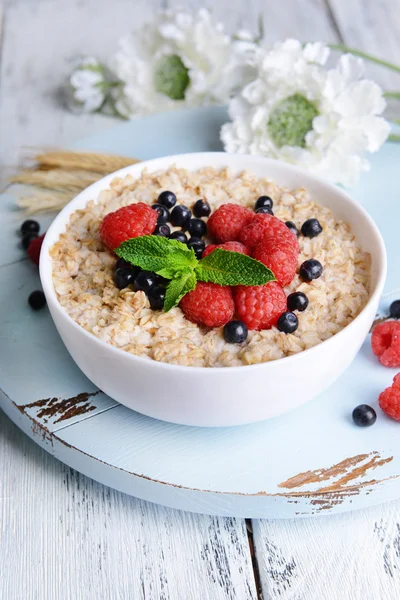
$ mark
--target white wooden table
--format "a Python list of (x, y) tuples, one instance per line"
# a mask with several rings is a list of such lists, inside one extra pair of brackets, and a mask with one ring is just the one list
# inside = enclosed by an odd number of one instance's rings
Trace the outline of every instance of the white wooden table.
[[(139, 501), (100, 485), (61, 464), (30, 441), (0, 411), (0, 600), (98, 600), (102, 599), (191, 600), (249, 599), (318, 600), (396, 600), (400, 594), (400, 501), (363, 511), (336, 516), (292, 521), (245, 521), (181, 513)], [(113, 126), (114, 120), (101, 116), (75, 116), (63, 110), (57, 90), (73, 59), (81, 53), (91, 53), (105, 59), (115, 48), (120, 35), (147, 20), (160, 5), (198, 7), (200, 0), (4, 0), (0, 2), (0, 175), (5, 178), (8, 166), (16, 162), (24, 145), (53, 144), (61, 146), (96, 131)], [(240, 25), (254, 30), (259, 13), (264, 14), (266, 37), (270, 41), (290, 36), (305, 40), (339, 41), (400, 63), (400, 0), (218, 0), (205, 2), (233, 28)], [(400, 89), (400, 76), (370, 67), (370, 71), (386, 89)]]

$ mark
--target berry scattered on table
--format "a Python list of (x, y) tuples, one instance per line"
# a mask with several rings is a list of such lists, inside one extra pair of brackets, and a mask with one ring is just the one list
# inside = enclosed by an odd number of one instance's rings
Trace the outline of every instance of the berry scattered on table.
[(291, 232), (295, 234), (297, 238), (298, 236), (299, 238), (300, 233), (298, 229), (295, 224), (291, 221), (286, 221), (285, 224)]
[(378, 357), (381, 364), (387, 367), (400, 367), (400, 322), (396, 321), (386, 321), (375, 326), (372, 332), (371, 340), (372, 350), (374, 354)]
[(141, 271), (137, 276), (134, 281), (134, 291), (142, 291), (147, 294), (152, 287), (156, 284), (157, 280), (157, 276), (153, 272), (147, 271)]
[(306, 220), (303, 224), (301, 228), (301, 233), (305, 236), (311, 238), (313, 238), (319, 235), (323, 230), (322, 226), (321, 225), (317, 219), (313, 218)]
[(254, 213), (249, 209), (239, 205), (230, 203), (227, 203), (220, 206), (210, 217), (207, 224), (209, 233), (217, 242), (222, 243), (229, 241), (237, 241), (241, 232), (254, 218)]
[(157, 222), (159, 224), (163, 224), (168, 222), (170, 218), (170, 214), (167, 208), (163, 205), (159, 203), (155, 203), (157, 204), (153, 204), (151, 208), (156, 211), (158, 215)]
[(23, 236), (21, 244), (24, 250), (28, 251), (28, 249), (33, 240), (37, 239), (38, 238), (38, 234), (36, 233), (27, 233), (27, 234)]
[(352, 413), (352, 418), (355, 424), (361, 427), (368, 427), (372, 425), (376, 422), (377, 415), (375, 410), (371, 406), (364, 404), (362, 404), (355, 407)]
[(33, 238), (30, 242), (27, 251), (28, 251), (28, 255), (30, 259), (34, 264), (39, 265), (41, 247), (45, 236), (45, 234), (42, 234), (41, 236)]
[(221, 327), (231, 320), (234, 314), (235, 306), (230, 288), (211, 283), (198, 282), (195, 289), (184, 296), (179, 305), (185, 315), (190, 321), (210, 327)]
[(193, 214), (198, 218), (204, 217), (208, 217), (211, 213), (211, 208), (209, 204), (202, 199), (198, 199), (200, 200), (197, 200), (193, 207)]
[(192, 237), (196, 237), (200, 238), (207, 234), (207, 225), (203, 220), (196, 218), (191, 218), (187, 225), (187, 229), (189, 233)]
[(305, 281), (309, 281), (314, 280), (320, 277), (323, 272), (323, 268), (321, 264), (318, 260), (314, 259), (311, 259), (304, 261), (300, 267), (299, 273), (301, 278)]
[(256, 214), (265, 214), (274, 215), (272, 209), (265, 206), (266, 207), (261, 207), (256, 210)]
[(296, 310), (300, 312), (304, 311), (308, 307), (309, 301), (307, 297), (304, 293), (300, 292), (294, 292), (288, 296), (287, 301), (287, 306), (290, 311)]
[(137, 275), (134, 270), (129, 267), (120, 267), (122, 268), (117, 268), (114, 274), (114, 283), (118, 289), (123, 289), (134, 283), (134, 281)]
[(277, 323), (279, 317), (286, 309), (286, 296), (282, 288), (279, 283), (274, 281), (261, 286), (237, 286), (233, 288), (236, 310), (238, 316), (250, 330), (258, 330), (269, 329)]
[(298, 326), (298, 318), (294, 313), (289, 311), (285, 311), (279, 318), (277, 322), (277, 326), (278, 330), (286, 334), (290, 334), (297, 330)]
[(150, 303), (150, 307), (154, 310), (161, 310), (164, 306), (165, 295), (166, 291), (164, 287), (160, 285), (156, 285), (150, 289), (147, 294)]
[(211, 244), (206, 247), (203, 253), (203, 258), (212, 253), (215, 249), (220, 248), (229, 251), (237, 252), (246, 255), (250, 255), (249, 250), (242, 243), (238, 242), (231, 241), (223, 244), (215, 245), (216, 244)]
[(266, 214), (254, 214), (251, 222), (244, 226), (239, 235), (239, 241), (252, 251), (265, 237), (279, 237), (284, 238), (291, 242), (295, 251), (299, 253), (299, 245), (296, 237), (285, 224), (285, 223), (276, 217)]
[(105, 216), (100, 227), (100, 235), (105, 245), (113, 251), (120, 246), (123, 241), (140, 236), (152, 234), (157, 224), (158, 213), (145, 203), (136, 203), (119, 209)]
[(171, 231), (169, 225), (165, 223), (161, 223), (163, 224), (157, 224), (153, 234), (154, 235), (165, 237), (169, 237), (171, 233)]
[(226, 342), (231, 343), (242, 343), (247, 340), (248, 334), (248, 329), (244, 322), (238, 320), (234, 320), (229, 322), (224, 326), (223, 331), (223, 335)]
[(296, 273), (298, 261), (298, 255), (296, 250), (294, 250), (292, 242), (285, 238), (275, 237), (265, 237), (256, 247), (253, 253), (253, 258), (263, 263), (274, 273), (276, 279), (283, 287), (291, 283)]
[(44, 293), (40, 290), (36, 290), (31, 293), (28, 298), (28, 302), (30, 306), (33, 310), (39, 310), (43, 308), (46, 304), (46, 299)]
[(186, 244), (188, 241), (187, 235), (182, 231), (175, 231), (171, 233), (169, 237), (170, 239), (174, 239), (181, 242)]
[(396, 300), (391, 303), (389, 311), (392, 318), (400, 319), (400, 300)]
[(273, 208), (273, 201), (269, 196), (263, 195), (265, 196), (260, 196), (257, 200), (255, 204), (255, 209), (256, 211), (261, 208), (265, 207), (271, 209)]
[(400, 374), (397, 374), (394, 378), (393, 383), (390, 387), (386, 388), (379, 396), (378, 402), (381, 409), (390, 417), (400, 422)]
[(205, 244), (204, 240), (200, 238), (192, 237), (187, 243), (188, 247), (193, 249), (195, 253), (197, 259), (201, 259), (205, 248)]
[(164, 206), (168, 209), (170, 209), (175, 206), (177, 200), (176, 196), (173, 192), (169, 191), (162, 191), (158, 197), (157, 202), (158, 203)]
[(173, 208), (170, 219), (173, 226), (180, 227), (186, 227), (191, 217), (191, 213), (190, 209), (182, 205), (178, 205)]
[(27, 234), (38, 234), (40, 230), (40, 226), (38, 222), (35, 220), (29, 219), (25, 221), (21, 224), (20, 231), (23, 236)]

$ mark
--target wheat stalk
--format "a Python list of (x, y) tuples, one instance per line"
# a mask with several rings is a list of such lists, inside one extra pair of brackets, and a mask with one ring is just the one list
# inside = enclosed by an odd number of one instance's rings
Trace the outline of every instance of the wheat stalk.
[(36, 186), (41, 188), (52, 189), (56, 189), (81, 190), (100, 179), (104, 175), (88, 171), (80, 171), (76, 170), (68, 171), (58, 168), (47, 171), (37, 171), (26, 169), (14, 175), (10, 178), (10, 183)]
[(24, 195), (17, 199), (17, 206), (23, 210), (28, 215), (51, 211), (59, 211), (70, 201), (76, 196), (77, 193), (65, 191), (55, 191), (51, 192), (46, 190), (38, 190), (30, 195)]
[(35, 154), (34, 159), (38, 164), (39, 169), (59, 168), (64, 169), (73, 169), (96, 172), (98, 173), (107, 174), (138, 162), (140, 160), (127, 157), (97, 153), (66, 151), (62, 151), (55, 150)]

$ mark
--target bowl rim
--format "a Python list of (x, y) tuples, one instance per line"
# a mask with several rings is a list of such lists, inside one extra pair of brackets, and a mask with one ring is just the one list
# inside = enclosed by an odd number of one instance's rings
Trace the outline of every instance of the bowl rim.
[[(307, 356), (317, 354), (321, 348), (333, 343), (355, 327), (369, 307), (373, 303), (381, 296), (386, 277), (387, 267), (387, 254), (383, 238), (375, 222), (366, 210), (342, 189), (296, 166), (266, 157), (246, 154), (235, 154), (223, 152), (192, 152), (155, 158), (130, 165), (105, 176), (83, 190), (69, 202), (57, 215), (46, 232), (40, 256), (39, 272), (43, 289), (48, 304), (57, 311), (68, 325), (93, 342), (118, 357), (124, 357), (134, 363), (152, 365), (157, 369), (182, 370), (198, 373), (202, 371), (208, 374), (217, 373), (229, 373), (251, 369), (269, 369), (284, 360), (286, 365)], [(186, 366), (154, 360), (148, 357), (131, 354), (102, 340), (79, 325), (60, 304), (55, 291), (52, 278), (53, 269), (49, 249), (55, 242), (52, 238), (56, 229), (58, 239), (63, 229), (68, 224), (70, 216), (78, 209), (75, 205), (80, 203), (84, 197), (87, 203), (98, 198), (100, 192), (109, 188), (109, 184), (114, 178), (139, 174), (146, 168), (164, 169), (188, 157), (198, 158), (207, 157), (211, 164), (214, 159), (226, 158), (227, 164), (230, 159), (239, 157), (252, 162), (279, 168), (311, 182), (321, 185), (334, 194), (339, 196), (363, 215), (374, 233), (377, 246), (377, 258), (380, 265), (374, 291), (370, 295), (366, 304), (357, 316), (347, 325), (337, 333), (317, 345), (295, 354), (270, 361), (247, 365), (220, 367)], [(214, 165), (210, 164), (196, 169)], [(228, 163), (226, 168), (232, 168)]]

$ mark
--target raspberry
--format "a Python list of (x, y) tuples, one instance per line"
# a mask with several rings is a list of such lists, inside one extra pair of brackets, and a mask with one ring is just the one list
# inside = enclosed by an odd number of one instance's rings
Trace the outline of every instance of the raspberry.
[(249, 255), (250, 253), (248, 249), (244, 245), (239, 242), (230, 241), (223, 244), (217, 245), (209, 244), (205, 249), (202, 256), (203, 258), (208, 255), (212, 253), (215, 249), (220, 248), (224, 249), (224, 250), (237, 252), (243, 254)]
[(371, 341), (373, 353), (378, 357), (381, 364), (387, 367), (400, 367), (400, 323), (397, 321), (389, 321), (376, 325), (373, 330)]
[(224, 243), (228, 241), (237, 241), (241, 231), (247, 224), (251, 222), (254, 217), (254, 213), (249, 209), (239, 205), (230, 203), (228, 203), (219, 207), (210, 217), (207, 223), (209, 234), (215, 238), (217, 242)]
[(225, 287), (212, 283), (198, 282), (195, 289), (184, 296), (180, 302), (180, 307), (188, 319), (195, 323), (203, 324), (209, 327), (220, 327), (232, 319), (235, 307), (230, 287)]
[(286, 239), (293, 247), (293, 251), (299, 252), (299, 245), (296, 237), (292, 231), (286, 226), (284, 222), (274, 216), (266, 214), (255, 214), (251, 222), (244, 227), (239, 236), (239, 241), (243, 243), (248, 249), (253, 250), (258, 243), (265, 237), (277, 237)]
[(36, 238), (32, 239), (32, 240), (29, 244), (27, 252), (30, 259), (34, 264), (39, 265), (40, 254), (41, 248), (45, 235), (46, 234), (42, 234), (42, 235)]
[(260, 261), (270, 269), (271, 269), (277, 280), (283, 287), (291, 283), (296, 273), (298, 260), (297, 252), (294, 252), (292, 243), (285, 238), (279, 237), (265, 237), (256, 247), (253, 254), (254, 258)]
[(145, 203), (136, 203), (119, 209), (105, 216), (100, 227), (100, 234), (104, 244), (113, 250), (119, 247), (122, 242), (135, 237), (152, 234), (156, 226), (158, 213)]
[(261, 286), (238, 286), (234, 288), (234, 295), (237, 315), (246, 325), (249, 329), (256, 330), (269, 329), (276, 324), (279, 317), (286, 309), (287, 301), (285, 293), (279, 283), (275, 282), (271, 282)]
[(400, 374), (397, 374), (394, 378), (392, 386), (388, 387), (380, 394), (378, 400), (380, 408), (390, 417), (400, 422)]

